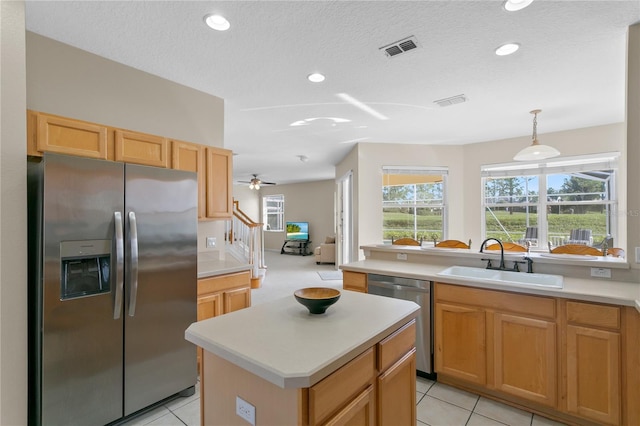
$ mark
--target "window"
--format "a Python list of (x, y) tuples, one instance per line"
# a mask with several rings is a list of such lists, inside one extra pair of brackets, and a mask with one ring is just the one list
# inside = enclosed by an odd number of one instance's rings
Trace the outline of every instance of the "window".
[(483, 203), (483, 232), (485, 236), (523, 244), (529, 241), (534, 248), (546, 249), (549, 244), (553, 246), (571, 243), (599, 246), (606, 238), (610, 248), (617, 231), (616, 211), (617, 205), (615, 180), (619, 153), (609, 153), (588, 156), (559, 158), (537, 163), (514, 163), (482, 167)]
[(446, 215), (445, 209), (447, 168), (398, 167), (384, 166), (383, 171), (382, 193), (383, 197), (383, 241), (386, 243), (402, 237), (409, 237), (419, 240), (445, 239), (446, 234)]
[(263, 204), (262, 206), (264, 231), (277, 231), (281, 232), (284, 231), (284, 195), (269, 195), (263, 197)]

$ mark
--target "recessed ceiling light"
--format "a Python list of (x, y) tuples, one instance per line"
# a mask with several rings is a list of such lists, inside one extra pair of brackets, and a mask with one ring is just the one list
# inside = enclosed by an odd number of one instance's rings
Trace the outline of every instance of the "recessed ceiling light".
[(504, 56), (509, 55), (515, 52), (519, 49), (520, 45), (517, 43), (506, 43), (495, 50), (496, 55), (500, 56)]
[(323, 74), (317, 73), (313, 73), (307, 76), (307, 77), (309, 81), (316, 83), (322, 82), (325, 80), (325, 76)]
[(506, 10), (511, 12), (515, 11), (518, 11), (523, 9), (530, 5), (533, 1), (534, 0), (507, 0), (504, 4), (505, 11)]
[(230, 28), (230, 24), (228, 20), (221, 15), (213, 14), (209, 14), (204, 17), (205, 23), (211, 28), (218, 31), (225, 31)]

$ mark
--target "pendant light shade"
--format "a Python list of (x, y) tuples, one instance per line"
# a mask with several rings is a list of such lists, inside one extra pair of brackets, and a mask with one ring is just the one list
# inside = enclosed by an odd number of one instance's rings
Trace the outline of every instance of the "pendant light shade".
[(513, 159), (517, 161), (531, 161), (555, 157), (560, 155), (560, 152), (556, 149), (550, 146), (540, 144), (537, 138), (537, 114), (542, 111), (538, 109), (529, 112), (534, 115), (533, 126), (532, 143), (531, 145), (523, 149), (515, 155)]

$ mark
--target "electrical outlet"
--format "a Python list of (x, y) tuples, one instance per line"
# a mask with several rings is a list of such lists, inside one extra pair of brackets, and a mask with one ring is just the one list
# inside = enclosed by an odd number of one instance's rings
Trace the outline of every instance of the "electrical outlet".
[(611, 269), (605, 268), (596, 268), (592, 267), (591, 270), (591, 277), (607, 278), (611, 278)]
[(216, 246), (216, 237), (207, 237), (206, 240), (206, 248), (215, 248)]
[(407, 254), (405, 253), (398, 253), (397, 256), (397, 260), (407, 260)]
[(255, 426), (256, 422), (256, 413), (255, 406), (252, 405), (238, 396), (236, 398), (236, 414), (248, 422), (253, 426)]

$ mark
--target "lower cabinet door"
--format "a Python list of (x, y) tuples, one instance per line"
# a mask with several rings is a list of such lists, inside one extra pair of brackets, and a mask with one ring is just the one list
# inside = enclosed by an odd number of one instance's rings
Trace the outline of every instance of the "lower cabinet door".
[(480, 308), (444, 303), (435, 303), (435, 347), (434, 352), (436, 372), (478, 384), (486, 385), (486, 332), (485, 328), (486, 320), (485, 311)]
[(554, 322), (508, 314), (495, 313), (493, 322), (494, 326), (494, 342), (493, 349), (494, 381), (496, 389), (509, 394), (552, 407), (556, 406), (557, 383), (556, 326)]
[(230, 290), (224, 291), (224, 313), (227, 313), (246, 308), (251, 306), (251, 288), (249, 287)]
[(416, 349), (414, 348), (397, 362), (379, 376), (377, 382), (378, 411), (377, 414), (379, 426), (416, 425), (416, 368), (415, 359)]
[[(372, 426), (376, 424), (375, 419), (375, 393), (372, 385), (370, 385), (341, 410), (327, 421), (324, 426)], [(395, 425), (406, 424), (410, 423), (396, 422)], [(415, 420), (410, 424), (415, 425)], [(377, 423), (381, 425), (384, 423)]]
[[(603, 424), (620, 424), (621, 399), (620, 338), (619, 333), (577, 326), (568, 325), (566, 334), (567, 342), (567, 408), (569, 412)], [(638, 400), (634, 402), (628, 401), (633, 404), (638, 404)]]

